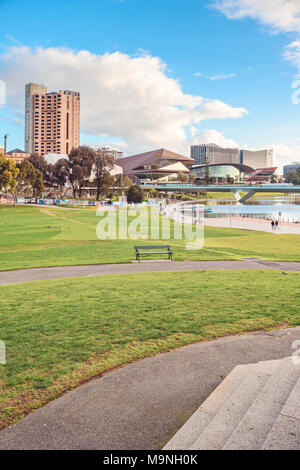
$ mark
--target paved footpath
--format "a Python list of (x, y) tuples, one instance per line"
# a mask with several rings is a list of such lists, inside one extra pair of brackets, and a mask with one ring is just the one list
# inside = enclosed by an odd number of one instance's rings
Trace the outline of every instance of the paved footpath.
[(247, 217), (233, 216), (234, 217), (205, 218), (205, 225), (210, 226), (226, 228), (233, 228), (247, 230), (261, 231), (271, 233), (275, 235), (286, 234), (300, 234), (300, 223), (280, 222), (279, 226), (279, 230), (273, 231), (271, 225), (271, 220), (267, 220), (263, 218), (251, 218)]
[(300, 340), (300, 327), (267, 332), (260, 331), (250, 334), (225, 337), (217, 340), (197, 343), (139, 361), (111, 372), (68, 393), (0, 432), (0, 449), (121, 449), (160, 449), (184, 423), (236, 365), (286, 357), (293, 353), (292, 344), (295, 340)]
[(277, 262), (260, 260), (260, 259), (251, 258), (238, 261), (197, 261), (181, 262), (159, 261), (143, 261), (139, 263), (110, 264), (92, 265), (39, 268), (26, 269), (0, 272), (0, 285), (5, 285), (31, 281), (88, 276), (115, 274), (145, 273), (154, 272), (162, 272), (216, 269), (231, 270), (264, 269), (271, 269), (287, 271), (300, 271), (300, 262)]

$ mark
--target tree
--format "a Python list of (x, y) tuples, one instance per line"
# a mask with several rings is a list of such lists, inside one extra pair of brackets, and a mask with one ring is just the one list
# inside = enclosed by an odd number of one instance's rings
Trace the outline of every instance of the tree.
[(135, 184), (130, 187), (127, 192), (127, 199), (128, 203), (141, 203), (143, 200), (144, 196), (142, 188), (139, 185)]
[(195, 183), (196, 175), (195, 173), (191, 172), (190, 171), (189, 177), (189, 181), (193, 184)]
[(292, 181), (296, 174), (295, 172), (288, 172), (286, 176), (285, 181), (288, 183), (292, 183)]
[(18, 164), (18, 168), (19, 172), (16, 180), (16, 184), (14, 189), (13, 196), (15, 203), (17, 203), (18, 197), (22, 195), (27, 196), (31, 195), (36, 198), (41, 196), (44, 189), (43, 179), (40, 171), (35, 168), (29, 159), (24, 159), (22, 163)]
[(123, 176), (120, 181), (120, 187), (127, 188), (128, 188), (133, 185), (133, 183), (129, 176)]
[(94, 182), (95, 182), (97, 187), (97, 191), (96, 200), (99, 201), (100, 193), (106, 193), (112, 185), (114, 181), (114, 177), (110, 173), (114, 165), (114, 160), (113, 156), (102, 150), (99, 149), (94, 152), (93, 169)]
[(300, 183), (300, 167), (298, 167), (296, 171), (293, 175), (291, 179), (293, 184), (295, 185), (299, 185)]
[(152, 198), (157, 198), (159, 197), (159, 193), (156, 189), (152, 188), (154, 189), (150, 189), (149, 192), (149, 196)]
[(62, 158), (57, 161), (52, 167), (52, 181), (53, 185), (57, 187), (60, 191), (62, 193), (66, 184), (68, 180), (68, 162), (66, 159)]
[(81, 146), (77, 148), (72, 150), (69, 155), (68, 162), (66, 166), (67, 176), (73, 190), (73, 197), (76, 197), (76, 191), (79, 190), (79, 197), (81, 197), (82, 189), (85, 182), (90, 178), (93, 166), (95, 153), (94, 150), (87, 146)]
[(29, 158), (27, 159), (34, 167), (36, 169), (42, 174), (43, 182), (48, 186), (52, 185), (53, 181), (52, 179), (53, 173), (53, 165), (47, 163), (47, 162), (44, 157), (34, 153), (35, 154), (31, 154)]
[(229, 175), (226, 175), (226, 183), (228, 184), (232, 184), (234, 183), (234, 179)]
[(209, 185), (210, 183), (210, 176), (209, 167), (209, 163), (208, 159), (206, 159), (205, 168), (205, 184)]
[(178, 175), (178, 179), (180, 183), (185, 183), (187, 182), (189, 177), (188, 176), (187, 174), (183, 172), (179, 172)]
[(15, 188), (16, 184), (16, 180), (19, 172), (18, 168), (17, 168), (13, 159), (8, 159), (2, 154), (4, 153), (0, 153), (0, 190), (6, 190), (10, 192), (13, 192)]
[(34, 173), (34, 177), (32, 180), (32, 191), (33, 197), (37, 198), (41, 196), (44, 190), (44, 185), (42, 173), (39, 170), (35, 169)]
[(270, 181), (273, 185), (273, 183), (277, 183), (277, 177), (274, 175), (273, 174)]

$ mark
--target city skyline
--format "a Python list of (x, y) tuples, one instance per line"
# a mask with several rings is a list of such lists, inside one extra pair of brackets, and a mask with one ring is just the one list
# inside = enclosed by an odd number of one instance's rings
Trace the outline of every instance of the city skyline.
[[(82, 97), (81, 143), (102, 147), (107, 144), (116, 147), (130, 155), (154, 148), (167, 147), (189, 156), (190, 144), (206, 144), (212, 142), (223, 147), (249, 149), (274, 148), (274, 165), (281, 166), (300, 160), (299, 117), (298, 91), (299, 65), (300, 7), (296, 1), (288, 2), (295, 7), (290, 9), (285, 2), (278, 0), (277, 12), (273, 14), (271, 2), (266, 1), (259, 7), (259, 1), (206, 1), (190, 0), (188, 8), (178, 1), (172, 1), (172, 10), (156, 0), (139, 8), (136, 0), (91, 2), (83, 9), (78, 1), (61, 5), (54, 1), (50, 12), (61, 12), (46, 19), (46, 6), (41, 5), (38, 14), (34, 7), (37, 2), (29, 1), (25, 6), (18, 0), (2, 1), (0, 10), (6, 19), (1, 36), (0, 55), (0, 79), (6, 83), (6, 104), (0, 108), (1, 146), (4, 133), (9, 133), (8, 149), (23, 148), (24, 130), (24, 101), (23, 90), (26, 82), (45, 83), (51, 91), (59, 89), (78, 90)], [(102, 18), (100, 29), (94, 30), (97, 18)], [(38, 22), (39, 15), (43, 16), (43, 25)], [(79, 26), (85, 34), (77, 34)], [(16, 16), (11, 13), (16, 10), (20, 13)]]

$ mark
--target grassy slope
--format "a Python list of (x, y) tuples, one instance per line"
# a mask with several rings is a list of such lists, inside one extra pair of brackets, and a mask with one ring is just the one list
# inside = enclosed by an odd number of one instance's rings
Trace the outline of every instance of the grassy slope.
[[(44, 208), (27, 206), (21, 206), (16, 208), (10, 207), (0, 209), (0, 270), (4, 270), (46, 266), (126, 262), (132, 260), (134, 256), (133, 252), (134, 240), (113, 240), (99, 241), (96, 236), (96, 226), (99, 221), (94, 210), (76, 210)], [(260, 256), (268, 259), (291, 260), (300, 260), (300, 237), (296, 235), (276, 235), (267, 233), (224, 228), (206, 227), (204, 248), (199, 251), (186, 251), (184, 241), (172, 240), (171, 244), (174, 251), (176, 260), (184, 260), (235, 259), (246, 256)]]
[(0, 339), (5, 341), (7, 349), (7, 365), (0, 365), (0, 428), (84, 381), (118, 365), (192, 342), (252, 330), (275, 327), (281, 325), (298, 325), (300, 320), (300, 273), (292, 272), (285, 276), (275, 271), (196, 271), (192, 272), (157, 273), (55, 280), (0, 287)]

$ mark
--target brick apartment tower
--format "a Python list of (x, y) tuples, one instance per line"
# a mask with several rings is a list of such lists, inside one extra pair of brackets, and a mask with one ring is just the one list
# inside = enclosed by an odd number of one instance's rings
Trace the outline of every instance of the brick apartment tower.
[(72, 148), (77, 148), (80, 144), (80, 93), (67, 90), (61, 90), (58, 92), (48, 92), (48, 88), (43, 85), (30, 83), (25, 85), (25, 152), (43, 155), (50, 153), (65, 154), (69, 154)]

